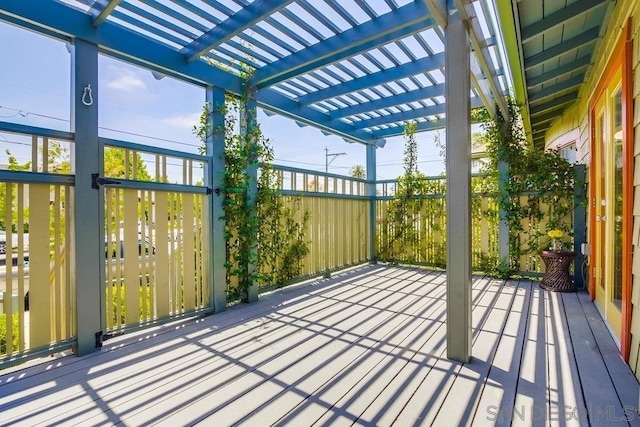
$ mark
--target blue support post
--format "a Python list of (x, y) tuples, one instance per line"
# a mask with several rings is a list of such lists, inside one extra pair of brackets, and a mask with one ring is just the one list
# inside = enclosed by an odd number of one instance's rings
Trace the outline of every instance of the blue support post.
[(369, 257), (374, 264), (377, 260), (376, 241), (377, 227), (376, 184), (376, 151), (377, 147), (374, 143), (366, 145), (366, 170), (367, 188), (367, 192), (370, 199), (369, 220)]
[(582, 244), (586, 242), (586, 210), (587, 200), (585, 192), (586, 184), (586, 176), (585, 165), (574, 165), (574, 211), (573, 215), (574, 235), (574, 250), (576, 253), (574, 268), (574, 282), (577, 288), (585, 288), (584, 278), (582, 274), (585, 258), (581, 251)]
[[(251, 91), (245, 103), (242, 113), (243, 116), (240, 121), (241, 125), (240, 132), (246, 133), (251, 132), (257, 124), (257, 105), (254, 94)], [(249, 179), (249, 185), (247, 197), (248, 201), (248, 208), (252, 211), (252, 215), (256, 215), (257, 187), (258, 158), (252, 160), (248, 167), (247, 172)], [(258, 283), (252, 282), (247, 292), (245, 302), (256, 302), (258, 299)], [(254, 253), (252, 258), (257, 257), (257, 236), (253, 235), (250, 241), (251, 249)], [(255, 261), (248, 264), (248, 271), (252, 274), (257, 268)]]
[(209, 111), (207, 118), (208, 131), (206, 141), (206, 154), (210, 162), (205, 171), (205, 176), (207, 180), (207, 186), (213, 190), (210, 199), (209, 209), (210, 215), (209, 222), (211, 242), (210, 247), (210, 290), (212, 309), (217, 313), (226, 310), (226, 269), (225, 265), (226, 257), (225, 224), (223, 205), (224, 194), (220, 192), (223, 182), (226, 163), (225, 152), (225, 119), (223, 111), (225, 100), (225, 93), (223, 89), (208, 86), (206, 90), (206, 100)]
[(95, 351), (102, 345), (102, 336), (105, 326), (103, 303), (105, 284), (104, 259), (104, 188), (92, 189), (92, 174), (103, 175), (103, 148), (98, 137), (98, 46), (75, 38), (72, 51), (72, 68), (71, 129), (75, 134), (71, 160), (75, 181), (75, 186), (71, 202), (74, 210), (74, 220), (72, 224), (72, 263), (75, 267), (77, 336), (75, 354), (82, 355)]

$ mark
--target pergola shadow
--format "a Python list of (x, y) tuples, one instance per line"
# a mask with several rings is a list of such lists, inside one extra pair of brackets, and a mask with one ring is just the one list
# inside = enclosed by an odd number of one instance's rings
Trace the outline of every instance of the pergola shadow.
[[(172, 326), (168, 325), (108, 340), (102, 352), (79, 358), (69, 357), (3, 375), (0, 380), (0, 410), (3, 414), (2, 425), (48, 423), (61, 424), (94, 423), (155, 424), (276, 425), (358, 425), (503, 424), (549, 420), (565, 408), (586, 408), (592, 403), (582, 385), (589, 384), (591, 371), (579, 368), (574, 349), (586, 331), (577, 324), (588, 323), (584, 314), (579, 318), (580, 298), (544, 292), (529, 280), (507, 281), (476, 275), (473, 282), (473, 360), (464, 364), (446, 359), (445, 272), (405, 267), (362, 266), (326, 279), (311, 281), (263, 296), (257, 304), (235, 306), (222, 314)], [(615, 394), (605, 403), (620, 410), (634, 396), (626, 396), (610, 382)], [(607, 367), (611, 362), (602, 350), (600, 362)], [(571, 415), (566, 423), (585, 421)], [(582, 417), (594, 416), (586, 411), (575, 412)]]

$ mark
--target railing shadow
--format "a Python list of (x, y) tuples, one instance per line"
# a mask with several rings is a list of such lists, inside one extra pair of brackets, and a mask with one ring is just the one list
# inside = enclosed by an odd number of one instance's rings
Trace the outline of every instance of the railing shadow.
[[(363, 267), (266, 295), (257, 304), (236, 306), (226, 312), (152, 336), (137, 335), (119, 338), (99, 354), (0, 376), (0, 425), (31, 424), (124, 423), (128, 424), (195, 423), (258, 425), (328, 425), (344, 421), (361, 425), (428, 424), (442, 417), (460, 425), (491, 421), (497, 424), (510, 424), (520, 416), (520, 408), (544, 408), (547, 417), (550, 404), (559, 405), (574, 401), (560, 379), (557, 388), (549, 391), (550, 357), (557, 357), (565, 338), (561, 330), (550, 328), (547, 316), (557, 316), (558, 309), (537, 287), (476, 276), (473, 286), (474, 359), (467, 365), (446, 360), (445, 273), (405, 267), (364, 266)], [(514, 347), (511, 355), (505, 356), (500, 350)], [(490, 393), (502, 390), (498, 398)], [(494, 363), (497, 354), (503, 363)]]

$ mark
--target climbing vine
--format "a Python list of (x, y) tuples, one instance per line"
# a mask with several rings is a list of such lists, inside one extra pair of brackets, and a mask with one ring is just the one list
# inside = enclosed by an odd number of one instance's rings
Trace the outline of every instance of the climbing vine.
[[(301, 212), (300, 200), (283, 197), (279, 191), (278, 176), (272, 165), (274, 155), (269, 139), (264, 136), (255, 116), (255, 110), (246, 109), (250, 96), (246, 93), (241, 97), (226, 96), (225, 104), (218, 113), (224, 114), (225, 165), (223, 183), (220, 190), (224, 197), (223, 206), (225, 223), (227, 290), (229, 300), (247, 300), (250, 287), (255, 283), (280, 286), (300, 275), (302, 259), (309, 253), (305, 233), (309, 219), (309, 212)], [(211, 105), (205, 105), (201, 114), (199, 125), (194, 128), (194, 133), (204, 142), (209, 134), (214, 131), (208, 124), (207, 118), (211, 112)]]
[[(505, 119), (500, 113), (491, 118), (485, 110), (477, 110), (474, 117), (483, 124), (484, 135), (480, 137), (485, 144), (490, 161), (485, 169), (489, 176), (486, 182), (489, 187), (499, 187), (498, 204), (509, 227), (509, 265), (497, 266), (500, 275), (507, 276), (520, 269), (523, 256), (537, 256), (538, 251), (549, 247), (548, 229), (561, 229), (567, 237), (573, 236), (572, 214), (574, 206), (573, 199), (575, 182), (572, 165), (556, 151), (544, 151), (527, 143), (518, 106), (510, 99), (508, 103), (509, 118)], [(500, 172), (507, 178), (502, 180), (502, 185), (498, 184)]]
[(419, 172), (417, 168), (417, 142), (415, 136), (417, 126), (415, 122), (405, 123), (404, 133), (405, 145), (403, 162), (404, 166), (404, 174), (398, 178), (395, 194), (388, 204), (386, 214), (382, 220), (381, 235), (378, 247), (378, 257), (381, 261), (414, 263), (421, 258), (421, 254), (428, 252), (436, 255), (431, 263), (440, 266), (444, 263), (444, 244), (440, 242), (428, 241), (421, 231), (428, 228), (437, 233), (443, 228), (440, 223), (431, 220), (444, 214), (444, 204), (439, 200), (428, 196), (443, 194), (445, 189), (445, 180), (428, 180), (425, 175)]

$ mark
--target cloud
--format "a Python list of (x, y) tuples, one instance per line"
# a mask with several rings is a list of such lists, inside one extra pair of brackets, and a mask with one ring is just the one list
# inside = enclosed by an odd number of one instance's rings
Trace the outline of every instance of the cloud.
[(191, 129), (198, 124), (200, 117), (200, 113), (190, 113), (192, 114), (178, 115), (165, 118), (164, 122), (172, 126), (179, 127), (177, 128)]
[(131, 70), (124, 68), (114, 69), (115, 78), (107, 83), (107, 87), (117, 91), (128, 92), (141, 90), (145, 90), (146, 86), (144, 82)]

